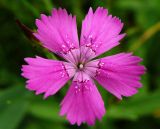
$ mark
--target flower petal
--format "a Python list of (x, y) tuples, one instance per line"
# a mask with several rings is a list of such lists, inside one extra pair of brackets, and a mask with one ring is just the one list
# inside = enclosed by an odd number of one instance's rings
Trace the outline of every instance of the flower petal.
[(136, 92), (137, 94), (137, 89), (141, 87), (142, 85), (140, 82), (140, 77), (145, 71), (145, 67), (139, 64), (142, 60), (142, 59), (136, 56), (133, 56), (132, 53), (122, 53), (111, 56), (110, 56), (100, 59), (98, 64), (99, 68), (97, 71), (97, 74), (95, 78), (104, 88), (117, 97), (117, 98), (122, 99), (122, 96), (130, 96), (135, 94)]
[(95, 119), (97, 118), (100, 120), (105, 113), (105, 109), (103, 100), (102, 100), (101, 96), (92, 80), (90, 80), (83, 82), (73, 81), (67, 93), (67, 94), (61, 103), (61, 108), (60, 115), (66, 115), (71, 124), (74, 124), (81, 125), (81, 123), (85, 123), (85, 121), (88, 125), (92, 125), (95, 123)]
[(45, 59), (41, 57), (38, 57), (34, 58), (25, 58), (25, 61), (29, 64), (27, 65), (23, 65), (22, 68), (22, 76), (28, 79), (26, 87), (30, 90), (36, 91), (36, 95), (37, 94), (45, 93), (44, 98), (45, 98), (56, 93), (59, 89), (63, 87), (66, 82), (74, 75), (75, 71), (75, 69), (68, 63), (60, 61), (57, 61), (49, 59)]
[(38, 28), (37, 33), (33, 34), (42, 42), (42, 45), (51, 51), (55, 53), (60, 55), (66, 53), (70, 50), (75, 48), (79, 48), (79, 45), (77, 32), (76, 17), (72, 17), (72, 15), (68, 15), (67, 11), (65, 9), (61, 9), (54, 9), (52, 10), (52, 14), (51, 16), (47, 16), (43, 14), (41, 14), (41, 19), (36, 19), (36, 24)]
[(118, 34), (121, 32), (123, 25), (123, 24), (120, 19), (116, 17), (112, 17), (112, 15), (108, 15), (108, 10), (105, 9), (101, 7), (98, 7), (94, 14), (92, 8), (90, 8), (88, 13), (85, 18), (82, 24), (81, 36), (80, 43), (81, 46), (89, 47), (95, 54), (93, 55), (92, 53), (92, 58), (101, 54), (109, 50), (118, 45), (120, 40), (124, 37), (124, 34)]

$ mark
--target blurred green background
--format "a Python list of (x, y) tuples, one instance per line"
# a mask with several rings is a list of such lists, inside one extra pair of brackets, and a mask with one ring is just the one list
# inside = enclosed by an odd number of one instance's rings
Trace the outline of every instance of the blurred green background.
[[(77, 128), (82, 129), (117, 129), (121, 128), (126, 129), (160, 129), (160, 0), (0, 0), (0, 129), (73, 129)], [(42, 95), (36, 96), (31, 92), (25, 89), (25, 80), (20, 75), (21, 71), (20, 70), (22, 64), (24, 64), (23, 57), (33, 57), (36, 55), (49, 58), (54, 57), (47, 52), (44, 52), (42, 48), (36, 46), (36, 44), (26, 38), (14, 20), (18, 19), (30, 28), (36, 30), (35, 19), (40, 17), (40, 13), (50, 14), (51, 9), (54, 7), (58, 8), (59, 7), (66, 8), (71, 13), (77, 16), (78, 28), (80, 33), (81, 22), (91, 5), (95, 10), (98, 6), (102, 6), (108, 8), (110, 13), (121, 18), (125, 25), (123, 31), (128, 35), (121, 41), (121, 45), (106, 53), (102, 56), (125, 51), (133, 51), (135, 55), (141, 56), (144, 60), (143, 63), (147, 68), (147, 73), (142, 78), (143, 88), (139, 89), (139, 93), (129, 98), (125, 98), (121, 101), (117, 101), (117, 99), (104, 90), (99, 85), (98, 87), (104, 100), (107, 111), (101, 122), (97, 121), (95, 125), (90, 127), (85, 124), (79, 127), (70, 125), (66, 119), (58, 115), (60, 108), (59, 104), (69, 86), (67, 85), (59, 92), (54, 96), (50, 97), (46, 100), (42, 100)]]

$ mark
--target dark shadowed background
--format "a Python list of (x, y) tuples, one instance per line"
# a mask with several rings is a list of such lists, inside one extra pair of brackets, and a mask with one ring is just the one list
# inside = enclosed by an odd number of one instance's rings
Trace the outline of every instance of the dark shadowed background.
[[(0, 0), (0, 129), (72, 129), (76, 128), (83, 129), (155, 129), (160, 129), (160, 0)], [(35, 19), (40, 17), (40, 13), (50, 14), (51, 9), (54, 7), (58, 8), (59, 7), (66, 8), (71, 13), (77, 16), (78, 28), (80, 34), (81, 22), (91, 5), (95, 10), (99, 6), (107, 7), (110, 13), (121, 18), (125, 25), (123, 31), (128, 35), (121, 41), (121, 45), (104, 54), (107, 55), (124, 51), (133, 51), (135, 55), (141, 56), (144, 60), (143, 63), (147, 68), (147, 73), (142, 78), (143, 88), (141, 88), (137, 94), (129, 98), (125, 98), (121, 101), (119, 101), (102, 88), (98, 86), (104, 100), (107, 111), (101, 122), (97, 121), (95, 126), (90, 127), (85, 124), (79, 127), (70, 125), (66, 119), (58, 115), (60, 108), (59, 104), (64, 96), (68, 88), (68, 84), (59, 92), (54, 96), (52, 96), (45, 100), (42, 99), (42, 95), (37, 96), (32, 92), (25, 89), (25, 80), (20, 75), (21, 71), (20, 70), (22, 64), (24, 64), (24, 57), (33, 57), (36, 55), (49, 58), (53, 58), (53, 56), (39, 47), (33, 42), (26, 38), (23, 33), (17, 25), (15, 21), (17, 18), (26, 25), (34, 30), (36, 29), (35, 23)]]

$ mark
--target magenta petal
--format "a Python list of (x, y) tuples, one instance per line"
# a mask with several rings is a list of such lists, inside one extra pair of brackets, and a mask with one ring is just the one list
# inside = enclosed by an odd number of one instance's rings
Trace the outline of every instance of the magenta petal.
[(66, 115), (71, 124), (74, 124), (81, 125), (81, 123), (85, 123), (85, 122), (89, 125), (93, 125), (95, 122), (96, 117), (97, 119), (101, 120), (102, 116), (105, 114), (105, 110), (104, 103), (94, 83), (90, 80), (83, 82), (77, 82), (73, 81), (65, 97), (61, 103), (61, 108), (60, 115)]
[(27, 65), (23, 65), (22, 68), (22, 76), (28, 79), (26, 87), (30, 90), (36, 91), (36, 94), (45, 93), (44, 98), (45, 98), (56, 93), (59, 89), (61, 89), (64, 85), (74, 74), (74, 70), (73, 68), (69, 68), (69, 63), (47, 59), (41, 58), (42, 57), (38, 57), (34, 58), (25, 58), (25, 61), (29, 64)]
[(99, 64), (99, 68), (97, 71), (97, 75), (95, 78), (103, 87), (111, 93), (113, 94), (120, 99), (122, 99), (122, 96), (130, 96), (135, 94), (136, 92), (137, 94), (137, 88), (139, 88), (143, 85), (140, 82), (140, 77), (145, 71), (145, 67), (139, 64), (142, 60), (142, 59), (136, 56), (134, 56), (130, 53), (121, 53), (111, 56), (110, 56), (100, 59)]
[[(121, 30), (122, 30), (123, 24), (120, 19), (116, 17), (112, 17), (112, 15), (108, 15), (108, 10), (104, 9), (103, 7), (99, 7), (93, 14), (92, 8), (90, 8), (88, 13), (85, 18), (82, 24), (81, 38), (80, 41), (81, 46), (85, 46), (90, 48), (95, 52), (95, 56), (97, 56), (109, 50), (118, 45), (120, 40), (124, 37), (124, 34), (120, 34)], [(93, 55), (92, 59), (94, 57)]]
[(72, 15), (68, 15), (67, 11), (65, 9), (61, 9), (61, 8), (59, 9), (54, 9), (52, 10), (52, 14), (51, 16), (47, 16), (43, 14), (41, 14), (41, 19), (36, 19), (36, 24), (38, 28), (37, 31), (38, 32), (34, 34), (41, 42), (43, 46), (47, 48), (51, 51), (58, 54), (65, 53), (69, 50), (74, 48), (78, 48), (79, 46), (77, 31), (76, 19), (75, 15), (73, 18)]

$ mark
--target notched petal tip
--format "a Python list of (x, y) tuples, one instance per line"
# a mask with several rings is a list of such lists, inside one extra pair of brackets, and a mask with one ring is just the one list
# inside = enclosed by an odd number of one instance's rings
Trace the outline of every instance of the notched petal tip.
[(35, 23), (38, 29), (41, 25), (42, 23), (42, 21), (40, 19), (35, 19)]
[(91, 13), (93, 13), (93, 10), (91, 6), (89, 9), (90, 14)]
[(44, 94), (43, 99), (46, 100), (49, 96), (50, 95)]
[[(27, 63), (29, 63), (32, 58), (31, 57), (27, 57), (23, 59), (25, 60), (24, 61)], [(23, 66), (23, 65), (22, 64), (22, 66)]]
[(122, 100), (122, 96), (121, 95), (117, 95), (119, 96), (116, 96), (118, 100)]

